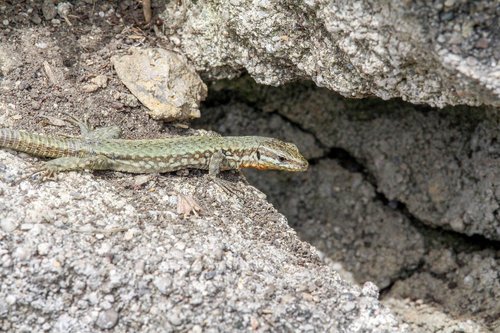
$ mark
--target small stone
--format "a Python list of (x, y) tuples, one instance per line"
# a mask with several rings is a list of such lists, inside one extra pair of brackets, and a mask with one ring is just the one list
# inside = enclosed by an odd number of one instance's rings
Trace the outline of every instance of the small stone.
[(57, 11), (52, 0), (44, 0), (43, 4), (42, 5), (42, 12), (45, 19), (45, 20), (49, 21), (53, 19), (54, 19), (57, 14)]
[(15, 249), (13, 256), (17, 259), (23, 261), (27, 260), (31, 258), (32, 249), (30, 247), (26, 246), (21, 246)]
[(154, 118), (175, 121), (200, 118), (199, 104), (207, 96), (207, 88), (188, 59), (175, 52), (162, 49), (143, 49), (133, 48), (129, 55), (115, 56), (111, 59), (119, 78), (136, 97), (149, 109), (149, 114)]
[(38, 245), (37, 250), (38, 254), (43, 256), (47, 255), (51, 247), (52, 246), (48, 243), (42, 243)]
[(91, 82), (95, 84), (99, 87), (101, 88), (105, 88), (107, 85), (107, 80), (108, 80), (106, 76), (104, 75), (98, 75), (90, 80)]
[(365, 282), (362, 289), (362, 295), (370, 297), (377, 298), (378, 300), (379, 294), (379, 290), (377, 286), (372, 282), (368, 281), (369, 282)]
[(489, 39), (482, 37), (484, 38), (481, 38), (476, 42), (475, 47), (478, 48), (484, 49), (488, 48), (489, 44)]
[(151, 176), (146, 174), (147, 175), (140, 175), (133, 178), (134, 182), (133, 184), (134, 188), (139, 188), (141, 187), (151, 180)]
[(193, 333), (202, 333), (203, 331), (202, 327), (198, 325), (194, 325), (191, 329), (190, 332)]
[(62, 2), (57, 5), (57, 11), (60, 16), (63, 17), (63, 18), (68, 16), (70, 12), (72, 6), (70, 3), (66, 2)]
[(342, 306), (342, 310), (347, 313), (353, 311), (357, 306), (355, 302), (348, 301)]
[(104, 300), (105, 300), (110, 303), (114, 303), (115, 299), (113, 295), (109, 294), (111, 295), (108, 295), (104, 296)]
[(8, 24), (9, 26), (9, 21), (5, 19), (5, 20), (2, 21), (3, 25), (7, 26)]
[(123, 237), (123, 240), (126, 241), (131, 241), (134, 237), (134, 230), (130, 229), (128, 230), (127, 230)]
[(117, 324), (119, 317), (118, 313), (113, 309), (107, 309), (109, 310), (102, 311), (100, 312), (98, 317), (96, 323), (97, 326), (103, 329), (110, 329), (114, 327)]
[(167, 317), (168, 321), (174, 326), (178, 326), (182, 324), (182, 319), (180, 315), (179, 310), (175, 308), (168, 312)]
[(33, 13), (33, 15), (31, 17), (31, 21), (35, 24), (37, 25), (41, 23), (42, 21), (40, 17), (37, 13)]
[(144, 272), (145, 262), (141, 260), (137, 262), (134, 267), (134, 271), (137, 275), (141, 275), (145, 273)]
[(463, 231), (465, 227), (463, 222), (461, 218), (458, 217), (450, 221), (450, 225), (453, 230), (458, 232), (462, 232)]
[(166, 295), (170, 293), (172, 284), (172, 280), (170, 278), (166, 277), (158, 277), (153, 280), (153, 283), (158, 290), (163, 294)]
[(0, 230), (1, 228), (4, 232), (9, 233), (15, 230), (18, 226), (18, 225), (14, 219), (10, 218), (0, 219)]
[(107, 301), (104, 301), (100, 303), (100, 307), (105, 310), (107, 310), (111, 309), (112, 305), (111, 303)]
[(452, 20), (454, 16), (453, 12), (443, 12), (445, 13), (441, 14), (441, 20), (443, 21), (447, 21)]
[(8, 305), (12, 305), (16, 303), (17, 299), (15, 295), (9, 294), (11, 295), (8, 295), (5, 299), (5, 300)]
[(190, 304), (195, 306), (199, 305), (203, 303), (203, 297), (200, 295), (196, 295), (192, 297), (190, 301)]
[(464, 277), (463, 281), (464, 287), (468, 289), (472, 289), (474, 286), (474, 278), (469, 275), (468, 275)]
[(87, 93), (89, 93), (97, 91), (99, 88), (99, 86), (95, 84), (91, 83), (83, 85), (82, 90)]
[(446, 0), (444, 4), (446, 7), (453, 7), (455, 3), (455, 0)]
[(6, 303), (4, 303), (0, 302), (0, 317), (5, 317), (8, 313), (9, 308)]
[(20, 230), (25, 231), (31, 230), (33, 226), (33, 224), (31, 223), (24, 223), (20, 225)]
[(12, 258), (8, 255), (3, 255), (1, 259), (1, 266), (5, 268), (8, 268), (12, 266), (13, 264)]

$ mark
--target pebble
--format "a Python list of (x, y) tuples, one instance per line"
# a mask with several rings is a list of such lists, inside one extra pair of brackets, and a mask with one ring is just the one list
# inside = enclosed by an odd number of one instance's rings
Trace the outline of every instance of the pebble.
[(58, 14), (62, 17), (65, 17), (69, 15), (72, 5), (68, 2), (62, 2), (57, 5), (57, 10)]
[(134, 230), (130, 229), (124, 234), (123, 239), (125, 241), (131, 241), (134, 237)]
[(167, 317), (168, 321), (174, 326), (178, 326), (182, 324), (182, 319), (180, 315), (179, 310), (174, 308), (169, 313), (168, 311)]
[(202, 333), (203, 331), (202, 327), (198, 325), (194, 325), (191, 329), (190, 332), (193, 333)]
[(357, 306), (355, 302), (344, 302), (346, 303), (342, 306), (342, 310), (345, 312), (350, 312), (354, 310)]
[(38, 254), (43, 256), (47, 255), (51, 247), (51, 244), (47, 243), (40, 243), (37, 248), (37, 250)]
[(14, 251), (13, 256), (17, 259), (23, 261), (27, 260), (31, 258), (31, 254), (32, 250), (30, 247), (26, 246), (20, 246)]
[(134, 270), (135, 274), (140, 275), (144, 274), (145, 261), (140, 260), (139, 261), (138, 260), (134, 266)]
[(111, 303), (107, 301), (104, 301), (100, 303), (100, 307), (105, 310), (107, 310), (111, 309), (112, 305)]
[(44, 1), (42, 5), (42, 12), (45, 19), (45, 20), (49, 21), (53, 19), (54, 19), (57, 14), (56, 8), (54, 5), (52, 0), (44, 0)]
[(31, 223), (24, 223), (20, 225), (20, 230), (24, 231), (31, 230), (33, 226), (33, 224)]
[(11, 256), (7, 255), (3, 255), (1, 259), (1, 263), (0, 261), (2, 267), (7, 268), (11, 267), (13, 264), (13, 262)]
[(469, 275), (466, 275), (463, 280), (463, 284), (465, 288), (472, 289), (474, 286), (474, 278)]
[(111, 295), (108, 295), (104, 296), (104, 300), (110, 303), (114, 303), (115, 300), (113, 295), (109, 294)]
[(0, 229), (7, 233), (9, 233), (13, 231), (17, 228), (18, 225), (14, 219), (10, 218), (4, 218), (0, 220)]
[(16, 303), (17, 299), (15, 295), (9, 294), (10, 295), (6, 296), (5, 301), (8, 305), (12, 305)]
[(42, 21), (41, 17), (36, 13), (32, 13), (34, 14), (31, 17), (31, 21), (35, 24), (37, 25), (41, 23)]
[(48, 44), (45, 42), (39, 42), (35, 43), (35, 45), (37, 48), (44, 49), (48, 47)]
[(476, 42), (475, 47), (478, 48), (484, 49), (488, 48), (489, 44), (489, 40), (488, 39), (483, 37), (484, 38), (481, 38)]
[(196, 295), (192, 297), (190, 301), (190, 304), (195, 306), (199, 305), (203, 303), (203, 297), (200, 295)]
[(172, 284), (172, 279), (171, 279), (167, 277), (156, 277), (153, 281), (154, 286), (163, 294), (166, 295), (170, 293)]
[(370, 297), (377, 298), (378, 300), (379, 294), (379, 290), (377, 286), (372, 282), (368, 281), (369, 282), (365, 282), (362, 289), (362, 295)]
[(114, 327), (117, 324), (119, 317), (118, 313), (113, 309), (107, 309), (109, 310), (102, 311), (100, 312), (98, 317), (96, 323), (97, 326), (103, 329), (110, 329)]

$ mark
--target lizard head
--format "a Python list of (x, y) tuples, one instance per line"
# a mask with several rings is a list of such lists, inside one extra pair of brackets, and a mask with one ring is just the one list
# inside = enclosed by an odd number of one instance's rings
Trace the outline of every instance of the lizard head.
[(305, 171), (308, 167), (308, 162), (300, 153), (296, 145), (291, 143), (284, 142), (273, 138), (266, 138), (258, 147), (254, 153), (254, 159), (256, 164), (251, 167), (259, 169), (294, 171)]

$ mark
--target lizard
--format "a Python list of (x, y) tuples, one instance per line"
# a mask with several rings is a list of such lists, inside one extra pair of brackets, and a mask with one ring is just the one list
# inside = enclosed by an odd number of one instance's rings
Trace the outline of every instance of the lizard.
[(118, 126), (104, 127), (91, 129), (86, 123), (72, 117), (68, 121), (80, 128), (81, 137), (70, 137), (51, 135), (44, 135), (6, 128), (0, 128), (0, 147), (24, 152), (34, 156), (54, 159), (45, 162), (40, 171), (52, 175), (63, 171), (96, 170), (110, 170), (129, 173), (163, 173), (186, 169), (197, 169), (208, 170), (209, 177), (215, 180), (221, 171), (245, 168), (253, 168), (265, 170), (306, 171), (309, 163), (300, 153), (296, 145), (273, 138), (254, 136), (179, 136), (156, 139), (143, 139), (133, 140), (120, 138), (121, 130)]

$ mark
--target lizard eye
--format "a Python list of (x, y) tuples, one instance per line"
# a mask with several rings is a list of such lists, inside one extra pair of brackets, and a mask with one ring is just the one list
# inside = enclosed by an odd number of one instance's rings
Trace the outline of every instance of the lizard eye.
[(285, 162), (287, 159), (286, 158), (282, 156), (278, 156), (279, 163), (280, 162)]

